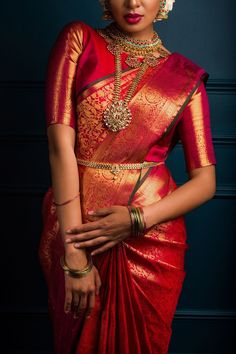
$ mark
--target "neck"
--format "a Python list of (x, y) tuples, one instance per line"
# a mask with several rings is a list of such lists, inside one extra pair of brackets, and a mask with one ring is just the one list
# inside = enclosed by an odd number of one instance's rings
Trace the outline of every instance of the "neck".
[(152, 25), (145, 29), (141, 31), (130, 32), (126, 32), (120, 27), (115, 22), (115, 25), (119, 30), (121, 32), (127, 36), (133, 39), (142, 40), (149, 40), (151, 39), (153, 35), (154, 29)]

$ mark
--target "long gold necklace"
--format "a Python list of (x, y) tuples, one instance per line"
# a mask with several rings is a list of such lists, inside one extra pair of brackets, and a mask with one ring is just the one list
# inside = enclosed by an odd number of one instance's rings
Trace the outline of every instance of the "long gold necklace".
[[(128, 37), (118, 30), (113, 24), (103, 30), (99, 30), (99, 32), (104, 38), (108, 40), (108, 48), (115, 57), (115, 73), (114, 94), (112, 102), (105, 110), (103, 114), (103, 120), (106, 127), (113, 132), (117, 132), (126, 128), (130, 123), (132, 119), (132, 113), (128, 106), (131, 99), (142, 77), (149, 66), (153, 67), (157, 65), (162, 57), (167, 57), (167, 52), (159, 49), (162, 43), (155, 31), (151, 40), (135, 40)], [(121, 91), (121, 82), (122, 72), (121, 55), (124, 50), (128, 55), (126, 62), (129, 66), (139, 69), (124, 99), (120, 99)], [(143, 61), (141, 62), (139, 57), (143, 55)], [(156, 56), (153, 55), (154, 52), (159, 54)]]
[(128, 104), (132, 97), (135, 91), (137, 86), (141, 79), (148, 66), (148, 63), (144, 61), (143, 62), (127, 93), (123, 101), (120, 99), (121, 83), (122, 68), (121, 67), (121, 47), (117, 46), (115, 54), (115, 64), (116, 68), (115, 75), (114, 96), (113, 97), (112, 104), (105, 109), (103, 116), (103, 120), (107, 128), (112, 131), (116, 132), (126, 128), (130, 124), (132, 117), (131, 111), (128, 106)]

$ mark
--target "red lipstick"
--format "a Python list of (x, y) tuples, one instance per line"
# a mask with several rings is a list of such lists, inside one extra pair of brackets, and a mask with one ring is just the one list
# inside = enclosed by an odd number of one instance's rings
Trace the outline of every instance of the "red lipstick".
[(136, 24), (141, 21), (141, 20), (143, 16), (144, 15), (141, 15), (137, 13), (130, 13), (124, 16), (124, 17), (127, 23), (132, 24)]

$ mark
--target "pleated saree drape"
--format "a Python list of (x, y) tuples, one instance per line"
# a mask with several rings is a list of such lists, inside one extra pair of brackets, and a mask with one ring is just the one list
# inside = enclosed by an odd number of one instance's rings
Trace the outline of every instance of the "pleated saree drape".
[[(117, 133), (109, 132), (104, 126), (102, 119), (103, 112), (112, 99), (114, 84), (114, 58), (107, 50), (105, 40), (92, 28), (80, 22), (75, 22), (65, 27), (58, 38), (52, 51), (49, 63), (46, 98), (48, 124), (68, 124), (76, 131), (76, 140), (75, 153), (77, 158), (100, 162), (127, 163), (149, 161), (158, 161), (162, 164), (141, 172), (142, 176), (146, 173), (140, 188), (136, 184), (140, 176), (140, 170), (120, 171), (116, 180), (110, 171), (79, 166), (82, 216), (85, 224), (87, 211), (113, 205), (126, 205), (130, 203), (137, 206), (145, 206), (157, 202), (178, 188), (165, 162), (168, 155), (180, 138), (184, 146), (187, 170), (216, 163), (212, 144), (209, 120), (209, 113), (203, 80), (207, 78), (205, 71), (181, 55), (176, 53), (170, 55), (161, 61), (157, 68), (150, 68), (142, 79), (130, 104), (133, 117), (131, 124), (124, 130)], [(56, 354), (167, 354), (172, 330), (171, 326), (185, 276), (184, 262), (187, 246), (184, 216), (153, 226), (142, 238), (136, 239), (130, 237), (108, 251), (92, 257), (100, 274), (102, 283), (100, 294), (96, 298), (96, 305), (90, 319), (74, 319), (71, 314), (65, 314), (63, 310), (65, 292), (64, 287), (64, 275), (58, 260), (65, 250), (61, 238), (55, 208), (52, 203), (53, 191), (50, 187), (44, 198), (43, 211), (44, 224), (39, 251), (40, 260), (48, 286), (49, 308), (54, 331), (55, 349)], [(129, 69), (124, 63), (125, 55), (123, 61), (122, 96), (126, 93), (136, 73), (136, 69)]]

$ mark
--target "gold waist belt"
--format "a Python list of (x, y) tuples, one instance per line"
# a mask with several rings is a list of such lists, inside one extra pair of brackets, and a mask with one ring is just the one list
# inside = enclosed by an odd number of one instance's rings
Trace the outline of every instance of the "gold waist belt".
[(142, 169), (145, 168), (156, 166), (160, 164), (164, 163), (164, 161), (158, 162), (150, 162), (146, 161), (141, 163), (125, 163), (121, 164), (113, 163), (100, 162), (90, 161), (79, 159), (77, 159), (77, 163), (84, 166), (93, 168), (100, 169), (110, 170), (112, 174), (117, 174), (122, 170)]

